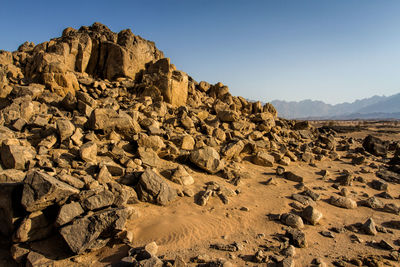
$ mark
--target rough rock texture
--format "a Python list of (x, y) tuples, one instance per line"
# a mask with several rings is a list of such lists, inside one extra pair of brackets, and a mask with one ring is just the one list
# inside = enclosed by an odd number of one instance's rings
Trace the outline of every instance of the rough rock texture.
[(60, 230), (60, 233), (72, 251), (77, 254), (81, 253), (92, 246), (96, 241), (99, 236), (108, 231), (114, 231), (120, 229), (125, 225), (126, 221), (130, 215), (129, 210), (125, 209), (105, 209), (107, 210), (102, 210), (91, 215), (86, 216), (76, 220), (71, 224), (64, 227)]
[(22, 196), (21, 203), (27, 211), (31, 212), (43, 209), (51, 205), (56, 203), (65, 202), (66, 198), (74, 194), (78, 194), (79, 190), (65, 183), (60, 181), (49, 175), (45, 173), (37, 171), (32, 171), (26, 177)]
[(369, 135), (364, 139), (363, 144), (362, 144), (365, 150), (376, 156), (383, 156), (387, 154), (388, 146), (389, 145), (388, 142), (383, 141), (380, 139), (371, 135)]
[(219, 153), (213, 148), (211, 147), (206, 147), (193, 151), (190, 155), (190, 160), (199, 167), (212, 174), (217, 172), (221, 170), (224, 166), (224, 164), (220, 157)]
[(150, 86), (154, 86), (153, 90), (155, 91), (158, 90), (163, 97), (164, 101), (171, 104), (175, 106), (181, 106), (185, 105), (187, 100), (188, 94), (188, 76), (186, 73), (176, 70), (174, 65), (170, 64), (170, 60), (167, 58), (163, 58), (152, 64), (147, 68), (143, 76), (143, 82)]
[(163, 53), (158, 50), (153, 43), (133, 34), (130, 30), (124, 30), (117, 34), (111, 31), (105, 26), (99, 23), (95, 23), (89, 27), (84, 26), (77, 30), (70, 28), (66, 28), (63, 32), (62, 37), (54, 39), (36, 46), (25, 67), (26, 76), (36, 82), (43, 83), (52, 90), (63, 95), (69, 92), (73, 93), (79, 89), (79, 85), (76, 73), (86, 73), (92, 76), (105, 79), (112, 80), (123, 77), (127, 77), (133, 79), (137, 79), (141, 71), (145, 69), (145, 65), (149, 62), (163, 58)]
[(166, 205), (177, 197), (177, 191), (171, 187), (164, 181), (162, 177), (152, 170), (148, 168), (142, 175), (136, 188), (140, 200), (150, 202), (156, 204), (162, 205)]

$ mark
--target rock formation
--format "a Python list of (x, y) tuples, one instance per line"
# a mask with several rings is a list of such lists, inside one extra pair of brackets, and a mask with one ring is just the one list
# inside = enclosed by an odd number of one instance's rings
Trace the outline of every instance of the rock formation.
[[(84, 26), (78, 30), (66, 28), (60, 37), (38, 45), (24, 43), (14, 52), (0, 51), (0, 153), (1, 157), (0, 180), (0, 236), (16, 261), (29, 266), (52, 262), (33, 247), (33, 241), (50, 242), (61, 240), (69, 257), (101, 248), (112, 242), (128, 242), (133, 236), (125, 228), (126, 221), (139, 215), (134, 205), (140, 201), (166, 206), (184, 196), (194, 197), (194, 193), (186, 187), (196, 183), (189, 170), (218, 175), (234, 186), (238, 186), (244, 174), (235, 166), (236, 162), (248, 161), (263, 167), (287, 166), (297, 161), (304, 161), (311, 165), (326, 158), (334, 160), (339, 158), (337, 151), (349, 144), (338, 144), (335, 140), (335, 132), (329, 129), (315, 129), (308, 124), (279, 119), (273, 105), (254, 102), (230, 95), (228, 86), (218, 83), (213, 85), (203, 81), (198, 83), (185, 73), (177, 70), (153, 43), (133, 34), (129, 29), (114, 34), (106, 26), (96, 23), (89, 27)], [(277, 218), (290, 227), (285, 234), (291, 245), (302, 248), (307, 246), (305, 235), (299, 228), (305, 227), (303, 221), (317, 226), (323, 216), (314, 206), (320, 196), (309, 188), (300, 193), (292, 195), (292, 199), (308, 207), (298, 214), (286, 213)], [(225, 205), (240, 192), (211, 181), (197, 195), (199, 205), (206, 206), (211, 197), (217, 196)], [(133, 251), (121, 261), (132, 264), (140, 262), (141, 266), (162, 266), (155, 243)], [(365, 150), (378, 156), (384, 156), (389, 146), (369, 137), (358, 152), (366, 154)], [(380, 170), (381, 179), (399, 183), (399, 147), (392, 160), (392, 171)], [(330, 203), (339, 207), (356, 209), (358, 204), (348, 197), (331, 196)], [(284, 177), (286, 183), (303, 185), (303, 177), (279, 167), (277, 174)], [(367, 206), (386, 212), (399, 214), (398, 206), (389, 204), (378, 206), (375, 201), (367, 201)], [(240, 245), (213, 246), (218, 249), (238, 250)], [(261, 250), (256, 256), (257, 262), (266, 262)], [(283, 265), (294, 262), (291, 258), (278, 260)], [(287, 248), (286, 255), (294, 249)], [(346, 186), (353, 181), (347, 179)], [(269, 184), (277, 184), (271, 179)]]

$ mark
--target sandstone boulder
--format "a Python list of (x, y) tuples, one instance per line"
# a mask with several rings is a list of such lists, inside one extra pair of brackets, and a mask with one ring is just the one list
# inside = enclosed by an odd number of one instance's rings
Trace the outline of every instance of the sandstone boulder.
[(148, 85), (153, 86), (158, 89), (162, 96), (164, 101), (171, 104), (175, 106), (181, 106), (185, 105), (187, 100), (188, 94), (188, 76), (186, 73), (176, 70), (174, 65), (170, 64), (169, 58), (162, 58), (147, 68), (143, 77), (143, 82)]
[(112, 209), (105, 209), (75, 220), (70, 224), (60, 229), (60, 233), (70, 248), (73, 253), (80, 254), (86, 250), (89, 249), (96, 244), (96, 240), (101, 236), (104, 238), (108, 237), (117, 231), (122, 229), (130, 215), (129, 209), (119, 209), (116, 208)]
[(136, 188), (137, 193), (140, 200), (160, 205), (166, 205), (177, 197), (177, 191), (171, 187), (164, 181), (162, 177), (155, 172), (149, 168), (142, 174), (140, 179)]
[(61, 226), (66, 224), (70, 222), (75, 218), (80, 215), (84, 213), (84, 210), (83, 210), (81, 205), (77, 202), (71, 202), (71, 203), (63, 205), (60, 210), (57, 217), (55, 224), (58, 226)]
[(206, 146), (206, 147), (195, 150), (190, 154), (190, 159), (192, 163), (193, 163), (202, 169), (212, 174), (213, 174), (221, 170), (224, 166), (224, 162), (220, 159), (220, 155), (219, 154), (214, 148)]
[(89, 127), (93, 130), (102, 130), (106, 132), (110, 132), (113, 130), (126, 136), (130, 136), (139, 132), (140, 131), (140, 127), (137, 122), (132, 119), (128, 114), (118, 114), (115, 110), (111, 109), (95, 109), (91, 114), (88, 123)]
[(28, 166), (29, 162), (31, 162), (34, 158), (36, 154), (36, 150), (35, 152), (31, 147), (22, 146), (16, 144), (4, 145), (4, 143), (1, 149), (1, 157), (4, 167), (11, 169), (26, 170)]
[(44, 209), (45, 208), (56, 203), (62, 203), (66, 201), (70, 195), (79, 194), (79, 190), (65, 183), (60, 181), (53, 177), (43, 172), (37, 171), (31, 171), (27, 176), (24, 182), (23, 194), (22, 195), (21, 203), (27, 211), (31, 212)]
[(389, 143), (371, 135), (368, 135), (364, 140), (362, 146), (363, 144), (364, 149), (370, 153), (376, 156), (383, 156), (387, 154)]

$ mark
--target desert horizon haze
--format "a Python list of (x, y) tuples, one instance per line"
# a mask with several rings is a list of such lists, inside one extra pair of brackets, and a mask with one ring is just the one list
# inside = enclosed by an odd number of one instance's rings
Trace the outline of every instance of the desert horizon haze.
[(159, 1), (118, 1), (115, 5), (105, 1), (71, 1), (66, 4), (46, 1), (3, 1), (0, 11), (0, 49), (12, 51), (25, 41), (32, 41), (37, 44), (59, 35), (64, 28), (91, 24), (97, 20), (116, 32), (127, 28), (147, 39), (155, 41), (166, 56), (172, 58), (178, 69), (182, 69), (197, 80), (201, 79), (214, 83), (220, 81), (229, 86), (232, 94), (266, 102), (274, 100), (297, 101), (307, 99), (323, 101), (330, 104), (348, 102), (377, 95), (393, 95), (400, 92), (400, 36), (398, 32), (400, 25), (400, 2), (392, 0), (383, 2), (369, 0), (363, 1), (352, 0), (324, 1), (313, 0), (297, 1), (209, 1)]

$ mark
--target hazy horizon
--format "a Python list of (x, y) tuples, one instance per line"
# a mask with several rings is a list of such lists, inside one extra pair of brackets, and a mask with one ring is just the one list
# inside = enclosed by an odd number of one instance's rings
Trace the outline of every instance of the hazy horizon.
[(400, 37), (399, 33), (400, 19), (400, 2), (392, 0), (381, 2), (369, 0), (352, 0), (322, 1), (314, 0), (294, 1), (215, 1), (207, 0), (199, 1), (157, 0), (150, 3), (142, 1), (120, 1), (113, 3), (102, 1), (81, 1), (57, 2), (44, 0), (39, 2), (23, 1), (3, 3), (0, 12), (0, 49), (15, 51), (24, 41), (32, 41), (37, 44), (61, 35), (62, 30), (67, 27), (79, 28), (97, 21), (106, 25), (116, 32), (131, 27), (132, 32), (152, 41), (170, 58), (177, 68), (186, 72), (198, 81), (204, 80), (213, 83), (220, 81), (229, 86), (232, 94), (265, 102), (274, 100), (299, 101), (306, 99), (318, 100), (331, 104), (349, 102), (378, 95), (389, 96), (400, 92)]

